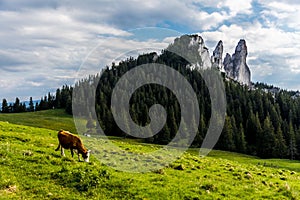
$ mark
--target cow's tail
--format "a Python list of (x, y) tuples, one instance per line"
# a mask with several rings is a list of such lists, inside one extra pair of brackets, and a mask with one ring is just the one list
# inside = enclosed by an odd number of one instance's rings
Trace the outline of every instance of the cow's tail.
[(57, 149), (56, 147), (55, 151), (58, 151), (59, 150), (61, 145), (60, 144), (59, 142)]

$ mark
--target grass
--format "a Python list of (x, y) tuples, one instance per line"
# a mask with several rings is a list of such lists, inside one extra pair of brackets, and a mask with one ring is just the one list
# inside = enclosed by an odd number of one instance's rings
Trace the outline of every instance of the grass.
[[(152, 172), (144, 173), (129, 173), (111, 168), (117, 161), (124, 160), (124, 165), (133, 166), (139, 161), (133, 161), (123, 152), (134, 152), (141, 156), (137, 159), (142, 159), (150, 153), (160, 148), (161, 146), (138, 143), (133, 140), (126, 140), (118, 138), (109, 139), (122, 150), (110, 149), (105, 147), (107, 140), (99, 139), (91, 143), (98, 151), (93, 152), (90, 163), (78, 162), (76, 156), (72, 158), (69, 151), (66, 151), (66, 157), (61, 157), (59, 152), (53, 151), (57, 146), (57, 129), (61, 128), (60, 123), (66, 127), (71, 127), (72, 117), (65, 115), (62, 111), (43, 111), (43, 112), (32, 113), (33, 117), (25, 113), (10, 115), (0, 115), (0, 141), (0, 199), (139, 199), (276, 199), (299, 199), (300, 193), (300, 171), (299, 163), (295, 161), (272, 159), (264, 160), (246, 155), (220, 151), (213, 151), (206, 157), (198, 157), (198, 149), (191, 149), (179, 159), (163, 168)], [(19, 125), (12, 122), (24, 123), (30, 126)], [(86, 145), (88, 140), (93, 138), (83, 138)], [(31, 119), (23, 119), (23, 114), (27, 117), (32, 117)], [(59, 114), (61, 112), (62, 116), (61, 121)], [(97, 159), (100, 154), (101, 160)], [(37, 121), (33, 120), (36, 117)]]
[[(276, 169), (280, 169), (280, 168), (298, 172), (300, 173), (300, 161), (296, 160), (280, 159), (261, 159), (257, 157), (238, 153), (222, 151), (218, 150), (214, 150), (210, 152), (208, 156), (214, 158), (220, 158), (247, 164), (260, 165), (265, 166)], [(197, 149), (190, 149), (189, 152), (195, 155), (199, 155), (199, 150)]]
[(19, 113), (7, 114), (0, 114), (0, 121), (5, 121), (16, 124), (49, 129), (54, 130), (58, 130), (62, 129), (72, 131), (70, 132), (77, 133), (72, 116), (66, 113), (65, 110), (61, 109), (55, 109), (53, 110), (49, 110), (34, 112)]

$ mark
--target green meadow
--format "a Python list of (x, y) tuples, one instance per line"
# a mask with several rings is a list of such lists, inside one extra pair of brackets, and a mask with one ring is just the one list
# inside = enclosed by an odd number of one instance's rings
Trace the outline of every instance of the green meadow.
[[(66, 157), (61, 157), (59, 151), (54, 151), (58, 144), (57, 132), (60, 128), (76, 132), (72, 118), (61, 110), (51, 110), (32, 113), (12, 114), (0, 114), (0, 199), (156, 199), (182, 199), (186, 200), (209, 199), (300, 199), (300, 162), (287, 160), (273, 159), (261, 159), (246, 155), (215, 150), (205, 157), (198, 156), (199, 149), (190, 149), (182, 155), (179, 159), (159, 170), (145, 173), (131, 173), (109, 167), (114, 163), (105, 163), (92, 154), (90, 163), (78, 162), (77, 156), (71, 157), (70, 151), (66, 150)], [(143, 155), (161, 148), (157, 145), (144, 144), (134, 140), (118, 138), (110, 138), (108, 139), (125, 151), (132, 151)], [(125, 154), (121, 154), (113, 149), (99, 148), (108, 158), (118, 154), (124, 160), (128, 159)], [(97, 142), (105, 144), (107, 139), (102, 138)]]

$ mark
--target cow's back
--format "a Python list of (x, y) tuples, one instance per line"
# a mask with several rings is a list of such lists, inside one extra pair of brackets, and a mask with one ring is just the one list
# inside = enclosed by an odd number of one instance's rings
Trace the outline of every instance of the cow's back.
[(77, 146), (81, 144), (81, 141), (79, 137), (70, 133), (70, 132), (62, 130), (61, 129), (58, 133), (58, 138), (60, 143), (63, 148), (68, 149), (73, 148), (71, 149), (76, 149)]

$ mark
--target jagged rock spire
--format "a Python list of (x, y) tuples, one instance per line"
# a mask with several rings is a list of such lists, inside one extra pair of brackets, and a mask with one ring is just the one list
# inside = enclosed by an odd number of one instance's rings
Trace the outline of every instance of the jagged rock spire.
[(246, 41), (241, 39), (236, 47), (235, 52), (232, 56), (227, 53), (222, 64), (223, 48), (223, 42), (219, 41), (214, 51), (212, 56), (210, 57), (208, 49), (205, 45), (202, 37), (198, 35), (184, 35), (179, 38), (176, 38), (173, 44), (169, 45), (168, 50), (179, 55), (185, 55), (187, 60), (190, 61), (192, 66), (198, 68), (205, 69), (213, 67), (211, 66), (218, 68), (220, 71), (225, 72), (226, 76), (243, 84), (250, 86), (251, 84), (251, 73), (249, 67), (247, 66), (246, 59), (248, 54), (247, 50)]
[(228, 53), (226, 56), (223, 63), (225, 72), (228, 77), (233, 79), (243, 84), (250, 86), (251, 84), (251, 73), (249, 68), (246, 62), (246, 60), (248, 53), (245, 39), (241, 39), (238, 44), (235, 50), (235, 52), (231, 57)]
[(214, 51), (213, 50), (213, 54), (211, 58), (211, 60), (214, 67), (215, 65), (218, 69), (223, 70), (222, 56), (223, 54), (223, 42), (220, 40), (217, 45)]

